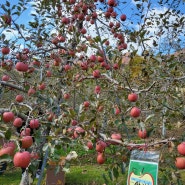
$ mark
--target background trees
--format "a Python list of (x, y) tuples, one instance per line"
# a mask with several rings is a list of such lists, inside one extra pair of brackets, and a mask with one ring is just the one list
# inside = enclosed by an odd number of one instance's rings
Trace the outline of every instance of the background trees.
[[(45, 156), (49, 152), (49, 157), (56, 159), (60, 156), (54, 155), (56, 150), (64, 150), (68, 147), (79, 143), (85, 146), (87, 142), (92, 141), (94, 146), (98, 146), (101, 154), (97, 155), (98, 163), (103, 163), (106, 155), (106, 147), (111, 147), (115, 142), (121, 144), (113, 146), (116, 159), (121, 160), (123, 154), (128, 153), (128, 149), (149, 147), (158, 145), (161, 139), (166, 139), (164, 149), (175, 145), (171, 142), (176, 138), (176, 144), (184, 140), (183, 126), (184, 120), (184, 57), (183, 53), (184, 17), (182, 10), (183, 2), (179, 1), (156, 2), (148, 1), (131, 3), (111, 0), (107, 1), (49, 1), (45, 0), (38, 2), (20, 0), (14, 4), (6, 1), (1, 4), (1, 76), (1, 107), (0, 111), (2, 115), (1, 128), (1, 136), (7, 140), (16, 140), (16, 147), (12, 150), (21, 151), (38, 152)], [(31, 145), (24, 147), (23, 140), (27, 137), (31, 131), (32, 139), (28, 141)], [(128, 94), (135, 93), (138, 97), (137, 101), (128, 100)], [(33, 171), (38, 165), (36, 161), (30, 163), (29, 169)], [(169, 156), (174, 160), (177, 153), (175, 149)], [(124, 12), (129, 5), (132, 13)], [(143, 131), (148, 133), (147, 140), (143, 135)], [(144, 139), (142, 145), (136, 145), (141, 142), (139, 138)]]

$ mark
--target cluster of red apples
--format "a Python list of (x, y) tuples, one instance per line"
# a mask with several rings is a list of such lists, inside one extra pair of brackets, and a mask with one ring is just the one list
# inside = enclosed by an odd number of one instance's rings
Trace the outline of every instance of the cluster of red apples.
[[(34, 153), (30, 153), (26, 151), (21, 152), (17, 152), (15, 153), (16, 146), (15, 142), (11, 141), (12, 142), (5, 143), (3, 147), (3, 148), (0, 149), (0, 156), (4, 155), (5, 154), (12, 156), (13, 156), (13, 160), (14, 166), (19, 167), (26, 168), (29, 164), (31, 159), (35, 159), (38, 158), (38, 154), (37, 157)], [(31, 135), (31, 129), (37, 129), (39, 126), (39, 120), (37, 119), (31, 119), (29, 122), (29, 127), (25, 128), (24, 127), (20, 133), (20, 137), (19, 141), (21, 149), (23, 150), (27, 149), (31, 147), (33, 143), (33, 139)], [(14, 113), (12, 112), (4, 112), (2, 116), (3, 121), (8, 124), (13, 124), (14, 127), (18, 128), (22, 126), (23, 122), (22, 118), (18, 117), (15, 117)]]
[(185, 156), (185, 142), (180, 143), (177, 147), (177, 150), (180, 155), (183, 155), (181, 156), (176, 158), (175, 164), (178, 169), (185, 169), (185, 157), (181, 157), (184, 156)]

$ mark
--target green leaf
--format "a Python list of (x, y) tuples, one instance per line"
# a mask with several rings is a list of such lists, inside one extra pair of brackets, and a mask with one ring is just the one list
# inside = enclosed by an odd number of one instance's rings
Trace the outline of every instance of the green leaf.
[(114, 124), (118, 125), (120, 121), (121, 120), (116, 120), (115, 119)]
[(8, 141), (11, 137), (12, 133), (11, 134), (11, 129), (8, 129), (5, 134), (5, 137)]
[(6, 1), (6, 6), (9, 7), (10, 7), (10, 5), (9, 1)]
[(108, 173), (110, 180), (113, 181), (113, 175), (112, 170), (109, 170)]
[(94, 39), (95, 42), (97, 43), (101, 41), (101, 38), (98, 36), (97, 35)]
[(71, 143), (71, 139), (70, 139), (67, 137), (60, 137), (61, 140), (65, 143)]
[(124, 162), (120, 164), (121, 172), (123, 174), (125, 174), (126, 170), (125, 166), (126, 168), (126, 166)]
[(42, 150), (45, 151), (46, 151), (49, 147), (48, 143), (44, 143), (46, 144), (44, 145)]
[(1, 7), (5, 12), (9, 11), (6, 9), (4, 4), (2, 4)]
[(102, 174), (104, 180), (106, 185), (108, 185), (108, 179), (107, 179), (105, 174)]
[(4, 156), (3, 154), (0, 158), (0, 163), (3, 162), (10, 162), (12, 159), (10, 155), (5, 154)]
[(76, 114), (76, 113), (73, 109), (69, 109), (69, 113), (72, 118), (74, 118)]
[(115, 166), (113, 169), (113, 174), (116, 179), (119, 177), (119, 173), (117, 168)]
[(154, 114), (152, 114), (148, 116), (147, 117), (144, 122), (147, 122), (148, 121), (156, 115)]

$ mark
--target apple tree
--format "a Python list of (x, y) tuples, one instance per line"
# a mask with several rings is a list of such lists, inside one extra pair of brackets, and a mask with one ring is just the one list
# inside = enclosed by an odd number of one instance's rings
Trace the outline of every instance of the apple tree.
[[(175, 0), (166, 2), (161, 1), (157, 4), (165, 10), (157, 14), (154, 10), (156, 4), (146, 1), (136, 1), (132, 4), (126, 1), (112, 0), (43, 0), (38, 2), (29, 0), (17, 0), (15, 4), (10, 1), (1, 1), (0, 38), (0, 61), (1, 67), (0, 94), (1, 102), (0, 111), (1, 115), (0, 132), (4, 144), (0, 151), (0, 156), (4, 158), (10, 156), (15, 166), (25, 168), (35, 177), (39, 157), (43, 159), (43, 168), (45, 168), (47, 160), (59, 161), (61, 156), (55, 154), (60, 150), (67, 150), (68, 146), (82, 145), (97, 152), (97, 163), (103, 164), (107, 158), (111, 158), (110, 171), (110, 176), (117, 178), (119, 169), (123, 170), (128, 164), (131, 149), (148, 150), (153, 149), (161, 151), (161, 170), (164, 174), (160, 180), (160, 184), (167, 182), (180, 182), (180, 180), (172, 177), (176, 168), (185, 168), (178, 165), (177, 156), (183, 160), (180, 155), (184, 155), (184, 145), (177, 151), (176, 146), (184, 140), (184, 121), (185, 117), (184, 80), (185, 76), (184, 71), (183, 29), (185, 18), (178, 6), (183, 6), (183, 2)], [(125, 14), (126, 6), (131, 6), (132, 13)], [(42, 180), (43, 170), (39, 179)], [(27, 181), (24, 177), (22, 181)]]

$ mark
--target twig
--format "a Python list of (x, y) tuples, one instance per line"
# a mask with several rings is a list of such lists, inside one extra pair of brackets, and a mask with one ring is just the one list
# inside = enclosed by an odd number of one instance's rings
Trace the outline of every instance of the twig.
[(10, 111), (10, 109), (5, 108), (1, 108), (0, 110), (0, 114), (2, 114), (2, 113)]
[(0, 84), (6, 86), (16, 89), (21, 91), (26, 92), (22, 87), (9, 83), (4, 81), (0, 81)]
[(154, 142), (150, 144), (142, 143), (138, 144), (123, 142), (120, 140), (113, 139), (109, 139), (109, 138), (104, 141), (107, 142), (111, 142), (116, 143), (122, 145), (126, 147), (134, 148), (147, 147), (145, 148), (150, 147), (151, 147), (156, 145), (170, 143), (168, 142), (174, 141), (177, 139), (173, 137), (171, 138), (170, 138)]

